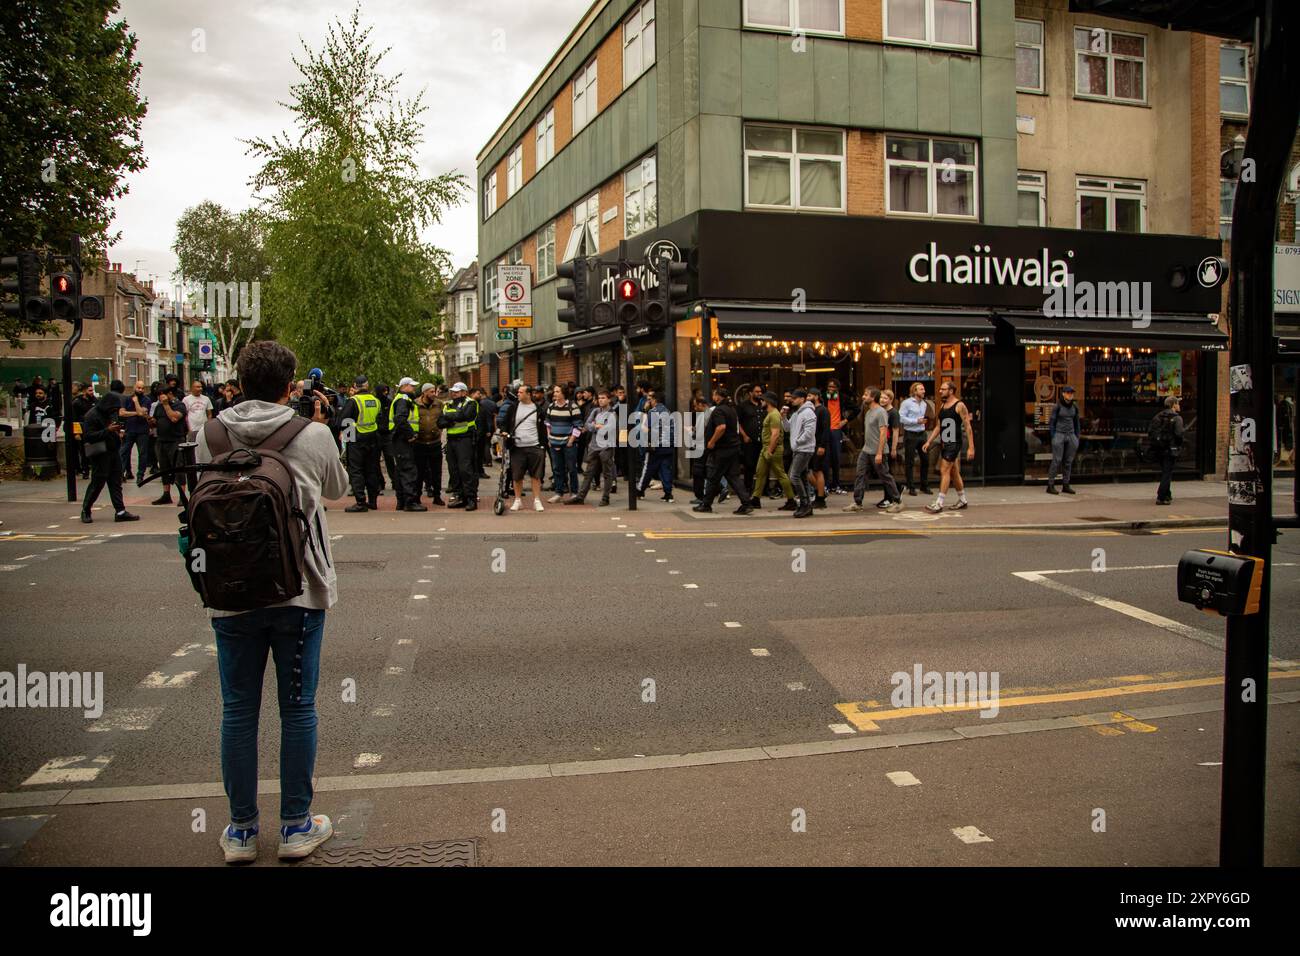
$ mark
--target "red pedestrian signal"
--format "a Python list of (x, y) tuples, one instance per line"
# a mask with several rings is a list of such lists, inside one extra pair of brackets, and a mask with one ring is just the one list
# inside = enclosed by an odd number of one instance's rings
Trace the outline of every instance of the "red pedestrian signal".
[(64, 273), (58, 273), (51, 276), (50, 281), (50, 308), (54, 318), (70, 323), (77, 319), (79, 314), (79, 308), (76, 282), (71, 275)]
[(65, 274), (58, 274), (52, 278), (52, 290), (54, 294), (66, 295), (71, 293), (73, 284), (71, 277)]
[(627, 302), (633, 300), (637, 297), (639, 290), (638, 284), (633, 279), (622, 279), (619, 285), (619, 298)]

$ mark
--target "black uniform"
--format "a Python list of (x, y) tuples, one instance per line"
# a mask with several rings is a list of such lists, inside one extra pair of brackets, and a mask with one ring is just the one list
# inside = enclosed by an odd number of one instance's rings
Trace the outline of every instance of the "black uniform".
[[(380, 470), (381, 432), (377, 429), (369, 433), (355, 432), (355, 440), (347, 444), (347, 465), (352, 491), (358, 505), (368, 505), (375, 509), (382, 481)], [(354, 397), (350, 397), (344, 406), (342, 417), (344, 421), (359, 422), (361, 418), (360, 408)], [(361, 394), (369, 394), (367, 389)]]
[[(478, 403), (466, 396), (444, 404), (439, 420), (439, 427), (449, 430), (446, 441), (446, 454), (449, 472), (453, 475), (453, 487), (458, 487), (459, 499), (464, 502), (467, 510), (472, 510), (477, 507), (477, 489), (479, 477), (479, 464), (477, 438)], [(471, 423), (471, 427), (462, 433), (452, 434), (449, 429), (467, 422)]]
[(411, 443), (414, 433), (409, 423), (409, 415), (415, 404), (415, 398), (405, 393), (398, 393), (389, 407), (389, 415), (394, 427), (388, 432), (389, 440), (388, 447), (392, 457), (393, 468), (391, 472), (398, 509), (420, 504), (421, 490), (415, 456)]

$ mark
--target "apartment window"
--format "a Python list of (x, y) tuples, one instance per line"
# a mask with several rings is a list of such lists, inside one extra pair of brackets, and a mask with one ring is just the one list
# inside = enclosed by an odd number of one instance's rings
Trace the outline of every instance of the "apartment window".
[(494, 170), (484, 181), (483, 215), (485, 220), (491, 217), (495, 212), (497, 208), (497, 175)]
[(1093, 28), (1076, 28), (1074, 32), (1076, 55), (1076, 95), (1122, 102), (1145, 102), (1145, 36), (1114, 32), (1097, 27)]
[(458, 303), (457, 330), (458, 334), (473, 334), (477, 329), (477, 319), (475, 313), (475, 305), (473, 293), (463, 293), (458, 296)]
[(1246, 46), (1220, 45), (1220, 113), (1244, 117), (1249, 115), (1249, 93), (1248, 52)]
[(507, 198), (512, 197), (523, 185), (523, 148), (522, 143), (510, 153), (507, 160)]
[(976, 0), (885, 0), (885, 18), (884, 31), (886, 40), (900, 40), (905, 42), (948, 47), (975, 48)]
[(487, 264), (483, 270), (484, 282), (483, 286), (484, 292), (484, 310), (489, 313), (497, 310), (497, 268), (495, 264)]
[(536, 235), (537, 257), (537, 278), (538, 282), (544, 281), (556, 275), (556, 224), (553, 220)]
[(502, 264), (518, 265), (523, 263), (523, 249), (522, 242), (513, 247), (502, 261)]
[(655, 0), (647, 0), (624, 22), (623, 33), (623, 83), (625, 88), (633, 82), (655, 62)]
[(746, 0), (744, 7), (745, 26), (804, 32), (844, 35), (844, 0)]
[(535, 137), (536, 147), (536, 166), (538, 170), (555, 155), (555, 111), (552, 107), (537, 125)]
[(1146, 183), (1141, 181), (1078, 177), (1076, 183), (1077, 228), (1091, 230), (1140, 233), (1146, 231)]
[(745, 163), (745, 194), (747, 206), (825, 211), (843, 211), (845, 207), (844, 136), (843, 131), (766, 125), (746, 125), (744, 131)]
[(625, 237), (629, 238), (657, 226), (657, 196), (656, 157), (651, 154), (625, 172), (624, 177), (625, 192), (624, 197), (625, 229)]
[(567, 243), (565, 252), (561, 261), (567, 262), (578, 256), (595, 255), (599, 249), (599, 194), (597, 193), (578, 203), (574, 209), (574, 225)]
[(968, 140), (887, 136), (886, 141), (886, 188), (887, 210), (888, 214), (959, 218), (974, 218), (978, 215), (977, 202), (978, 165), (976, 143)]
[(1044, 25), (1042, 21), (1017, 19), (1015, 23), (1016, 39), (1016, 86), (1018, 91), (1044, 93), (1043, 67), (1044, 59)]
[(597, 110), (597, 62), (593, 59), (576, 77), (573, 86), (572, 130), (575, 134), (593, 119)]
[(1221, 240), (1230, 241), (1231, 226), (1237, 185), (1237, 179), (1223, 178), (1220, 182), (1220, 215), (1219, 219), (1220, 227), (1219, 231)]
[(1018, 211), (1018, 226), (1046, 226), (1046, 173), (1020, 171), (1018, 175), (1017, 189)]

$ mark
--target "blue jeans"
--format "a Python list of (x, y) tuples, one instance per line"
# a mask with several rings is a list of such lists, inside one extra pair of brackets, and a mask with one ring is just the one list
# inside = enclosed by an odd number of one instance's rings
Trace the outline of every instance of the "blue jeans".
[(146, 475), (150, 462), (150, 452), (149, 433), (146, 431), (137, 433), (127, 432), (123, 435), (120, 453), (124, 472), (131, 472), (131, 455), (133, 446), (139, 446), (138, 461), (138, 475), (142, 477)]
[(578, 448), (576, 443), (571, 445), (555, 446), (550, 446), (549, 451), (555, 491), (556, 494), (577, 494), (579, 487)]
[(281, 729), (280, 773), (282, 825), (299, 825), (309, 818), (313, 792), (312, 782), (317, 746), (317, 714), (315, 704), (325, 612), (297, 607), (263, 609), (211, 620), (216, 636), (222, 698), (221, 756), (223, 780), (230, 805), (232, 827), (241, 828), (257, 825), (258, 721), (268, 649), (275, 661)]

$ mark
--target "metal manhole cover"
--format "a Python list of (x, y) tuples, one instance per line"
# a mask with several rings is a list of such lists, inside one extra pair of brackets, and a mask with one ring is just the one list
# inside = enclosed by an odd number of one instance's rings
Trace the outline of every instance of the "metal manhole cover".
[(387, 561), (362, 561), (335, 561), (335, 569), (374, 570), (385, 570)]
[(496, 535), (483, 535), (483, 541), (495, 541), (538, 542), (538, 535), (522, 534), (498, 534)]
[(476, 840), (456, 840), (452, 841), (419, 843), (380, 848), (363, 848), (357, 847), (319, 850), (305, 861), (306, 865), (321, 866), (388, 867), (477, 867)]

